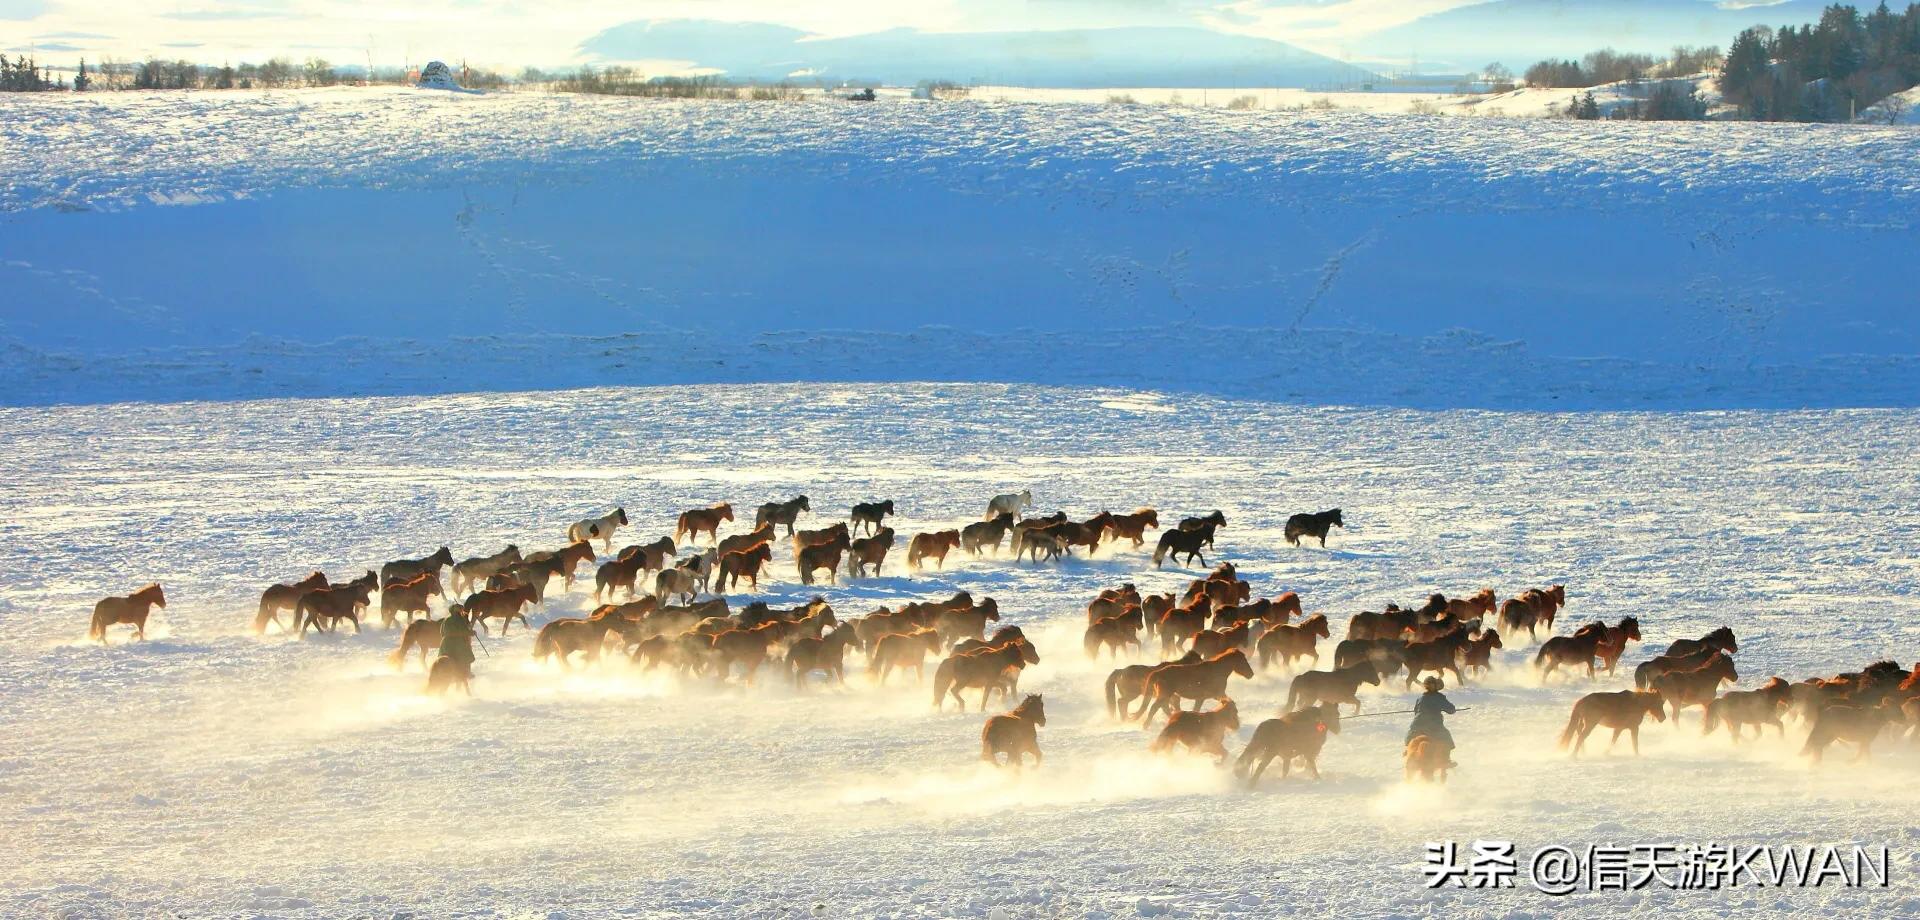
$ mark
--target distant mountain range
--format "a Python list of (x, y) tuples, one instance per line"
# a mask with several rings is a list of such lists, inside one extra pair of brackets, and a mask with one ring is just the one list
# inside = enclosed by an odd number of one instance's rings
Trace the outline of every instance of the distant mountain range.
[(1139, 27), (1008, 32), (935, 33), (903, 28), (840, 38), (811, 38), (803, 31), (773, 24), (675, 20), (630, 22), (608, 29), (582, 42), (582, 52), (601, 61), (687, 61), (741, 79), (775, 80), (803, 76), (909, 85), (926, 79), (1060, 88), (1293, 86), (1308, 87), (1358, 83), (1375, 77), (1369, 72), (1279, 41), (1192, 28)]
[[(1826, 2), (1819, 0), (1607, 0), (1493, 0), (1429, 15), (1356, 41), (1356, 54), (1371, 60), (1403, 61), (1416, 54), (1426, 71), (1477, 69), (1496, 60), (1519, 72), (1532, 62), (1551, 57), (1577, 58), (1587, 52), (1608, 46), (1620, 51), (1660, 53), (1677, 44), (1728, 46), (1740, 30), (1758, 24), (1776, 26), (1817, 21)], [(1855, 0), (1862, 13), (1870, 11), (1878, 0)]]

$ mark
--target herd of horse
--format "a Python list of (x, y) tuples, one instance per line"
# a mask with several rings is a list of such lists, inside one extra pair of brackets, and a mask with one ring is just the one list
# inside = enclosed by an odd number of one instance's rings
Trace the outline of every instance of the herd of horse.
[[(797, 578), (878, 575), (895, 543), (893, 500), (854, 504), (846, 521), (810, 531), (796, 526), (812, 503), (804, 495), (758, 506), (751, 530), (722, 537), (735, 509), (725, 502), (681, 512), (670, 536), (612, 551), (615, 534), (630, 523), (624, 508), (567, 526), (564, 546), (525, 554), (516, 545), (457, 561), (448, 547), (340, 582), (318, 572), (262, 591), (252, 630), (333, 631), (345, 620), (357, 631), (377, 592), (382, 625), (402, 635), (388, 662), (399, 669), (416, 654), (431, 676), (440, 669), (428, 660), (443, 638), (431, 601), (467, 616), (478, 631), (532, 629), (524, 611), (543, 603), (555, 577), (571, 591), (582, 563), (596, 564), (591, 614), (553, 619), (537, 628), (532, 655), (571, 670), (577, 657), (590, 666), (616, 650), (636, 669), (672, 672), (682, 679), (754, 682), (768, 665), (800, 691), (818, 675), (844, 685), (850, 653), (863, 660), (867, 680), (880, 687), (909, 670), (924, 685), (929, 663), (935, 709), (974, 690), (983, 713), (996, 695), (1012, 704), (1024, 669), (1041, 660), (1021, 626), (1001, 624), (997, 601), (965, 592), (842, 619), (822, 595), (790, 608), (753, 600), (736, 609), (724, 594), (744, 582), (757, 590), (781, 539), (790, 544)], [(1104, 681), (1109, 717), (1150, 726), (1165, 715), (1151, 751), (1186, 749), (1227, 761), (1226, 736), (1242, 727), (1230, 683), (1268, 669), (1294, 670), (1280, 714), (1257, 725), (1234, 770), (1252, 784), (1278, 759), (1283, 779), (1296, 761), (1315, 779), (1326, 736), (1340, 732), (1343, 705), (1362, 713), (1361, 689), (1398, 676), (1407, 690), (1428, 673), (1464, 684), (1488, 671), (1505, 635), (1548, 633), (1532, 658), (1541, 679), (1612, 676), (1641, 627), (1635, 616), (1553, 634), (1567, 599), (1564, 585), (1530, 589), (1500, 601), (1493, 589), (1353, 614), (1322, 670), (1321, 644), (1333, 637), (1326, 613), (1308, 614), (1295, 591), (1257, 599), (1232, 562), (1222, 562), (1178, 592), (1144, 595), (1130, 582), (1101, 592), (1089, 602), (1082, 649), (1088, 658), (1140, 656), (1153, 643), (1161, 661), (1120, 665)], [(1725, 726), (1735, 743), (1790, 714), (1809, 727), (1803, 753), (1817, 760), (1834, 741), (1850, 742), (1862, 758), (1889, 725), (1920, 734), (1920, 671), (1882, 660), (1856, 672), (1792, 682), (1774, 676), (1757, 690), (1720, 692), (1738, 679), (1734, 632), (1724, 626), (1696, 639), (1680, 639), (1633, 669), (1633, 688), (1589, 693), (1577, 700), (1559, 742), (1577, 757), (1595, 730), (1629, 735), (1637, 757), (1641, 724), (1700, 707), (1704, 734)], [(1152, 508), (1071, 521), (1065, 513), (1019, 518), (1033, 503), (1030, 491), (992, 497), (981, 520), (958, 528), (918, 533), (908, 541), (907, 568), (941, 567), (952, 550), (1040, 562), (1107, 545), (1141, 547), (1160, 520)], [(983, 727), (981, 759), (1014, 767), (1041, 760), (1038, 729), (1046, 724), (1043, 699), (1029, 694)], [(1183, 519), (1160, 535), (1153, 562), (1203, 560), (1227, 519), (1216, 511)], [(105, 643), (108, 626), (128, 624), (143, 638), (149, 612), (167, 601), (155, 584), (96, 604), (88, 636)], [(1445, 748), (1415, 735), (1401, 752), (1409, 779), (1444, 780), (1450, 764)], [(1337, 509), (1289, 518), (1284, 538), (1324, 540), (1344, 519)], [(466, 684), (429, 679), (430, 693)]]

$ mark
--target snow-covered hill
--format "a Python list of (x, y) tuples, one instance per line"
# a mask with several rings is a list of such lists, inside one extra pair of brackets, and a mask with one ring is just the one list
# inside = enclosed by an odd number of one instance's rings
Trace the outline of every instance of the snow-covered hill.
[(1920, 134), (1890, 127), (1717, 124), (1658, 125), (1124, 106), (898, 102), (757, 104), (343, 89), (329, 91), (94, 95), (0, 100), (0, 274), (10, 294), (0, 312), (0, 400), (8, 403), (462, 390), (699, 381), (956, 379), (1127, 384), (1293, 400), (1437, 406), (1911, 405), (1920, 401), (1920, 311), (1913, 310)]

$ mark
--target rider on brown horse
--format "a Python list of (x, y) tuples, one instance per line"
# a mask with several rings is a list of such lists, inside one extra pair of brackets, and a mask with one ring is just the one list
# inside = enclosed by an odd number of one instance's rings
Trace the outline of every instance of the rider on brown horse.
[(1440, 744), (1449, 760), (1448, 767), (1455, 766), (1450, 761), (1451, 754), (1455, 746), (1453, 738), (1445, 724), (1445, 715), (1456, 712), (1455, 707), (1442, 692), (1445, 683), (1438, 676), (1428, 676), (1423, 683), (1426, 692), (1414, 704), (1415, 717), (1407, 733), (1406, 742), (1410, 742), (1417, 736), (1425, 735), (1433, 743)]

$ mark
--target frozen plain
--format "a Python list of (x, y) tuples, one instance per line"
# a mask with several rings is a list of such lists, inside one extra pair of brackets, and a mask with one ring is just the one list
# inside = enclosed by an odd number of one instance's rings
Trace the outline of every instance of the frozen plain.
[[(1728, 623), (1740, 633), (1741, 687), (1913, 656), (1917, 429), (1911, 412), (1490, 413), (1294, 407), (1135, 391), (988, 385), (863, 386), (822, 384), (0, 410), (0, 522), (15, 559), (0, 600), (0, 836), (11, 841), (0, 913), (33, 916), (803, 916), (906, 917), (1755, 915), (1916, 912), (1913, 749), (1885, 743), (1870, 766), (1797, 761), (1798, 733), (1741, 747), (1698, 737), (1697, 716), (1646, 731), (1645, 755), (1567, 759), (1552, 742), (1585, 680), (1538, 687), (1516, 642), (1486, 685), (1454, 690), (1463, 769), (1443, 791), (1403, 787), (1397, 757), (1404, 716), (1352, 721), (1328, 746), (1323, 783), (1292, 779), (1243, 792), (1204, 759), (1148, 757), (1142, 731), (1108, 723), (1098, 694), (1108, 663), (1087, 663), (1078, 646), (1085, 599), (1122, 580), (1170, 590), (1192, 575), (1128, 550), (1041, 568), (987, 558), (908, 578), (897, 554), (883, 577), (823, 591), (841, 613), (964, 589), (998, 598), (1009, 619), (1034, 629), (1043, 660), (1022, 684), (1049, 699), (1045, 768), (1016, 778), (977, 765), (978, 714), (932, 713), (926, 687), (872, 690), (856, 669), (848, 689), (692, 688), (611, 668), (572, 675), (532, 667), (524, 634), (490, 642), (472, 702), (423, 700), (419, 675), (384, 670), (391, 634), (264, 640), (244, 634), (259, 587), (320, 566), (338, 575), (449, 543), (458, 555), (555, 543), (566, 521), (624, 503), (635, 543), (667, 531), (678, 508), (809, 494), (823, 524), (855, 500), (896, 498), (902, 534), (968, 521), (987, 495), (1020, 485), (1077, 516), (1149, 502), (1167, 513), (1226, 512), (1220, 548), (1265, 595), (1292, 588), (1335, 618), (1428, 592), (1568, 584), (1568, 623), (1638, 614), (1652, 646)], [(1892, 888), (1584, 894), (1557, 901), (1531, 890), (1426, 892), (1419, 879), (1425, 841), (1546, 843), (1860, 843), (1894, 848)], [(102, 649), (81, 641), (90, 600), (156, 577), (172, 598), (148, 643)], [(1341, 505), (1352, 523), (1326, 550), (1285, 548), (1278, 529), (1289, 510)], [(1235, 691), (1251, 726), (1283, 699), (1287, 679), (1268, 672)], [(767, 596), (804, 599), (783, 549)], [(538, 610), (535, 623), (587, 607), (579, 590)], [(1366, 696), (1368, 709), (1403, 708), (1393, 688)]]

